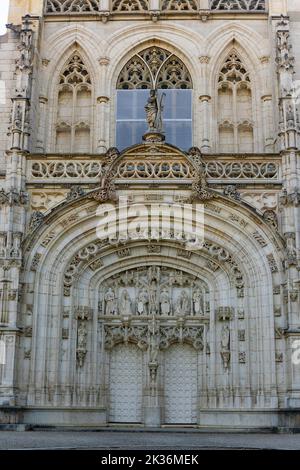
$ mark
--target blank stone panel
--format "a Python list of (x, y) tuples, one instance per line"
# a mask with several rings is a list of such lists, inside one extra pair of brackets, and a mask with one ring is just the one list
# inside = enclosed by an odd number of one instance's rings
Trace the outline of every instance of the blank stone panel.
[(83, 153), (89, 151), (90, 139), (90, 129), (88, 128), (77, 128), (75, 130), (74, 149), (75, 153)]
[(71, 151), (71, 129), (57, 129), (56, 136), (56, 151), (59, 153), (67, 153)]
[(219, 132), (219, 140), (220, 152), (225, 153), (234, 151), (234, 133), (233, 128), (229, 127), (220, 127)]
[(237, 91), (237, 117), (238, 121), (243, 120), (251, 120), (252, 118), (252, 100), (251, 91), (244, 87), (243, 88), (239, 88)]
[(233, 100), (232, 91), (229, 87), (225, 89), (220, 89), (218, 93), (218, 112), (220, 121), (226, 120), (230, 120), (232, 118), (233, 112)]
[(238, 134), (239, 146), (238, 151), (241, 153), (249, 153), (253, 152), (253, 143), (254, 145), (253, 138), (253, 129), (249, 127), (248, 129), (246, 128), (239, 128), (238, 130)]

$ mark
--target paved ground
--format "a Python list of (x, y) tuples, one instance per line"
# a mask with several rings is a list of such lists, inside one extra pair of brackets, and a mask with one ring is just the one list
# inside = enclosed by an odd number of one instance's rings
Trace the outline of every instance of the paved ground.
[(135, 450), (151, 450), (166, 449), (170, 450), (217, 449), (273, 449), (300, 450), (300, 434), (222, 434), (172, 431), (154, 432), (103, 431), (99, 432), (49, 431), (32, 431), (22, 432), (0, 431), (0, 449), (4, 450), (21, 449), (103, 449), (116, 450), (120, 449)]

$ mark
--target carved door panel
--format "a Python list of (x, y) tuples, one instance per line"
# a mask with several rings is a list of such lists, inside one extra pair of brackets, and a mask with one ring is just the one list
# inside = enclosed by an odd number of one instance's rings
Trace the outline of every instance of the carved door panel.
[(143, 388), (142, 383), (142, 351), (133, 345), (120, 345), (111, 350), (110, 365), (109, 395), (110, 405), (110, 411), (109, 418), (110, 422), (129, 423), (140, 423), (142, 420), (142, 392)]
[(191, 347), (187, 345), (181, 345), (177, 344), (168, 348), (165, 354), (165, 376), (164, 380), (165, 402), (165, 420), (166, 424), (193, 424), (197, 423), (197, 381), (197, 367), (197, 352)]

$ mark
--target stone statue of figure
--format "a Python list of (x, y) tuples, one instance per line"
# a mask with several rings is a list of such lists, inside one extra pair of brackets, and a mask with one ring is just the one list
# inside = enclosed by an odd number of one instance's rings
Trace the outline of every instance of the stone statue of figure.
[(221, 338), (221, 350), (224, 352), (226, 352), (230, 350), (230, 330), (227, 324), (222, 327)]
[(159, 351), (159, 325), (156, 323), (154, 317), (149, 325), (149, 332), (150, 336), (149, 341), (149, 349), (150, 363), (155, 363), (157, 360), (158, 355)]
[(224, 369), (228, 369), (229, 367), (231, 353), (230, 355), (230, 330), (228, 325), (223, 325), (221, 333), (221, 340), (220, 342), (221, 350), (220, 352), (223, 363)]
[(143, 289), (139, 292), (138, 296), (137, 309), (137, 313), (140, 315), (147, 315), (148, 313), (148, 308), (149, 297), (147, 291), (144, 289)]
[(125, 288), (122, 293), (121, 295), (120, 304), (120, 313), (123, 315), (128, 316), (132, 315), (132, 309), (131, 300), (128, 292)]
[(152, 314), (152, 315), (157, 313), (157, 289), (156, 282), (153, 280), (150, 285), (149, 288), (149, 313)]
[(178, 299), (177, 299), (175, 312), (177, 316), (178, 315), (183, 316), (188, 314), (189, 312), (189, 299), (187, 293), (183, 290), (180, 295)]
[(160, 299), (161, 315), (170, 315), (171, 312), (170, 297), (168, 290), (165, 287), (160, 294)]
[(149, 131), (161, 132), (163, 127), (162, 124), (162, 115), (164, 107), (164, 102), (165, 94), (164, 92), (159, 100), (157, 90), (152, 89), (146, 105), (145, 107), (146, 115), (146, 119), (149, 127)]
[(113, 315), (117, 314), (115, 293), (114, 292), (112, 288), (109, 288), (105, 295), (105, 314), (108, 315)]
[(80, 322), (79, 327), (78, 325), (78, 330), (77, 337), (78, 335), (77, 345), (78, 349), (85, 349), (86, 347), (87, 332), (85, 326), (84, 322)]
[(197, 289), (193, 294), (193, 314), (196, 315), (204, 315), (204, 305), (203, 296), (200, 289)]

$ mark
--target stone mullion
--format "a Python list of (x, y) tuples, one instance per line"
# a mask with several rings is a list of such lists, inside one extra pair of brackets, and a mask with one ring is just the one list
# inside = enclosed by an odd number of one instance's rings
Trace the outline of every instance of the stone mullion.
[(234, 139), (234, 151), (235, 153), (239, 152), (238, 137), (238, 132), (237, 113), (237, 90), (236, 86), (233, 86), (232, 90), (233, 90), (232, 98), (233, 102), (233, 119)]
[(72, 109), (71, 128), (71, 140), (70, 145), (71, 153), (75, 150), (76, 153), (76, 149), (74, 149), (75, 144), (75, 111), (77, 99), (77, 90), (74, 86), (73, 88), (73, 92)]

